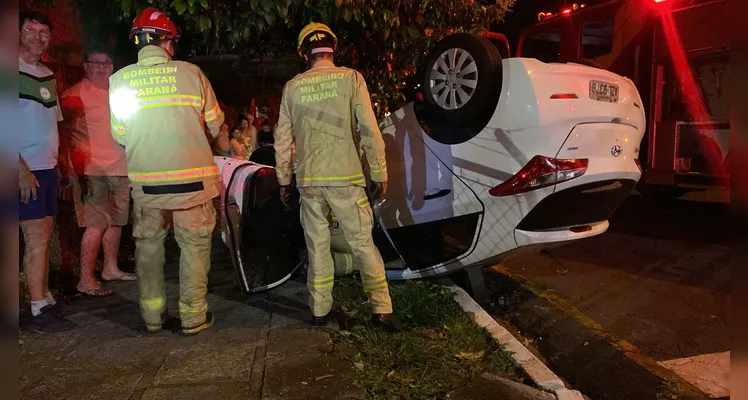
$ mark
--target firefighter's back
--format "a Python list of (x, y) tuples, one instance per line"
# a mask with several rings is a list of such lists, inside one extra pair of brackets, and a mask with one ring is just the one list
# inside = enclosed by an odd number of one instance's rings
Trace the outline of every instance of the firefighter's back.
[(333, 66), (330, 61), (329, 65), (313, 68), (297, 76), (287, 84), (284, 95), (290, 102), (290, 116), (294, 130), (298, 163), (297, 172), (298, 186), (332, 186), (365, 185), (354, 135), (355, 127), (355, 111), (353, 107), (357, 87), (356, 83), (360, 76), (357, 71), (347, 68)]
[[(119, 118), (127, 136), (126, 150), (129, 176), (134, 189), (133, 195), (144, 194), (161, 194), (161, 196), (144, 196), (151, 207), (173, 209), (193, 206), (204, 202), (218, 195), (218, 169), (214, 162), (206, 130), (205, 121), (212, 117), (211, 110), (204, 110), (205, 98), (203, 91), (203, 81), (205, 77), (198, 67), (190, 63), (154, 57), (152, 65), (146, 58), (115, 73), (111, 79), (112, 106), (124, 110), (124, 118)], [(169, 191), (156, 186), (184, 185), (181, 189)], [(196, 188), (202, 183), (201, 190), (187, 191), (188, 186)]]

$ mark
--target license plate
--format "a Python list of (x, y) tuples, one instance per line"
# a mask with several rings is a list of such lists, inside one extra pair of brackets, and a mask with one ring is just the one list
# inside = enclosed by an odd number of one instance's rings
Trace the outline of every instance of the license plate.
[(594, 81), (590, 81), (589, 97), (593, 100), (605, 102), (616, 103), (618, 102), (619, 94), (619, 90), (618, 85), (599, 81)]

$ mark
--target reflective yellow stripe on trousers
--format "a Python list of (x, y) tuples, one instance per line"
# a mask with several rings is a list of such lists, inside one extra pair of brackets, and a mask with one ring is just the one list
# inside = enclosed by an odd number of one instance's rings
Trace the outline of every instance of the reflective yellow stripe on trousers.
[(179, 308), (180, 314), (198, 314), (207, 312), (208, 307), (207, 303), (204, 299), (200, 305), (194, 307), (180, 301), (179, 304)]
[(166, 305), (166, 299), (163, 297), (155, 297), (151, 298), (141, 299), (141, 305), (145, 310), (150, 311), (159, 311), (164, 309)]
[(316, 278), (312, 279), (312, 281), (311, 286), (316, 289), (325, 288), (333, 285), (334, 281), (334, 275), (333, 275), (321, 278)]
[(362, 278), (362, 285), (364, 289), (365, 290), (369, 290), (387, 287), (387, 283), (386, 278), (387, 277), (383, 276), (379, 278), (378, 278), (363, 280)]
[(299, 179), (299, 182), (318, 182), (322, 181), (337, 182), (344, 182), (354, 184), (361, 184), (365, 183), (365, 180), (363, 174), (354, 174), (356, 175), (342, 176), (334, 176), (312, 177), (306, 177)]

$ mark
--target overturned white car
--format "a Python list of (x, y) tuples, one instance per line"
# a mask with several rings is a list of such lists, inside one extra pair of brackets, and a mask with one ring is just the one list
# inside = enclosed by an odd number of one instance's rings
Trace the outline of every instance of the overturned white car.
[[(646, 124), (641, 99), (631, 80), (593, 66), (571, 63), (543, 63), (535, 59), (511, 58), (502, 60), (497, 49), (484, 37), (458, 33), (442, 40), (429, 57), (419, 88), (422, 98), (389, 115), (380, 124), (386, 146), (389, 188), (386, 200), (376, 207), (375, 241), (385, 261), (389, 279), (408, 279), (440, 275), (474, 266), (492, 265), (515, 249), (539, 245), (543, 247), (600, 234), (608, 229), (608, 218), (618, 208), (642, 175), (636, 160)], [(278, 186), (273, 168), (216, 156), (223, 177), (222, 208), (224, 240), (231, 249), (243, 289), (249, 292), (273, 287), (285, 281), (303, 262), (304, 241), (297, 210), (284, 210), (278, 198)]]

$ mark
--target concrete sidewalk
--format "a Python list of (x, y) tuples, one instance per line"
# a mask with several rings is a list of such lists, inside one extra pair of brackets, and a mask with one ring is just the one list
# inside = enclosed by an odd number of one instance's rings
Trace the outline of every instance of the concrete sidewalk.
[[(326, 331), (308, 328), (304, 321), (308, 317), (307, 292), (302, 276), (270, 292), (246, 297), (239, 290), (228, 255), (221, 243), (215, 241), (208, 301), (216, 320), (214, 327), (192, 338), (168, 331), (150, 335), (145, 329), (137, 305), (137, 283), (127, 282), (107, 285), (117, 294), (104, 298), (60, 298), (62, 311), (79, 326), (70, 332), (58, 334), (38, 334), (21, 331), (20, 395), (25, 399), (357, 399), (365, 397), (356, 382), (356, 370), (351, 359), (357, 351), (349, 343), (336, 343)], [(477, 378), (469, 385), (450, 394), (451, 399), (501, 398), (506, 399), (554, 399), (552, 395), (512, 382), (487, 376)], [(178, 284), (178, 258), (173, 240), (168, 246), (166, 273), (169, 298), (167, 305), (172, 315), (176, 316)]]

